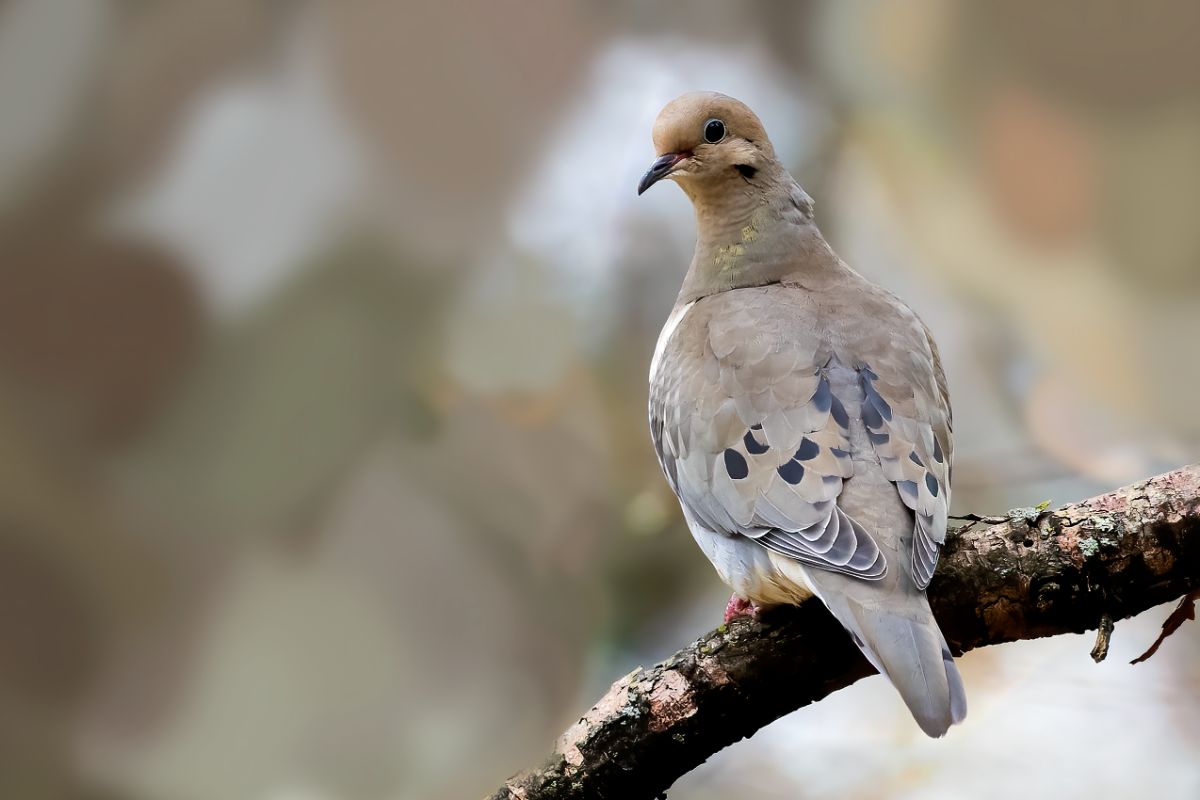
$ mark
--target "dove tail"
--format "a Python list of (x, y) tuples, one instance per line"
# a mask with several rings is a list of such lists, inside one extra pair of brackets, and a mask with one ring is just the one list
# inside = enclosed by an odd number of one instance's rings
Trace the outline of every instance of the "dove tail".
[(942, 737), (951, 725), (962, 721), (966, 714), (966, 699), (962, 680), (946, 643), (922, 594), (920, 601), (925, 607), (925, 620), (867, 610), (847, 598), (843, 603), (854, 623), (852, 628), (840, 614), (834, 613), (850, 630), (865, 655), (896, 688), (922, 730), (931, 737)]
[[(935, 621), (924, 593), (889, 598), (893, 607), (886, 610), (865, 607), (843, 594), (833, 591), (821, 591), (822, 587), (815, 585), (817, 595), (848, 631), (868, 659), (896, 688), (921, 729), (931, 737), (942, 737), (951, 725), (961, 722), (966, 716), (966, 697), (962, 680), (943, 636)], [(805, 570), (811, 577), (814, 571)]]
[(896, 687), (921, 729), (931, 737), (942, 737), (951, 725), (961, 722), (966, 716), (966, 699), (962, 680), (943, 636), (933, 621), (923, 623), (900, 617), (880, 619), (884, 627), (897, 630), (900, 642), (892, 646), (893, 634), (889, 631), (884, 634), (886, 644), (880, 646), (878, 657), (885, 667), (881, 671)]

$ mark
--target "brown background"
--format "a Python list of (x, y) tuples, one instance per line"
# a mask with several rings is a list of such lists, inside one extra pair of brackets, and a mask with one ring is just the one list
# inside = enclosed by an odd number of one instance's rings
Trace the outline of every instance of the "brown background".
[[(658, 107), (686, 89), (725, 90), (758, 109), (782, 157), (817, 202), (818, 222), (851, 265), (907, 298), (941, 341), (956, 408), (955, 509), (987, 513), (1050, 499), (1061, 504), (1195, 459), (1200, 441), (1200, 5), (1188, 2), (921, 2), (481, 3), (10, 0), (0, 6), (0, 796), (13, 797), (311, 800), (476, 797), (534, 759), (617, 676), (670, 653), (719, 619), (725, 593), (687, 534), (651, 454), (644, 417), (648, 357), (691, 252), (688, 202), (669, 184), (636, 199), (633, 186), (653, 156), (648, 131)], [(1125, 664), (1151, 640), (1166, 610), (1118, 625), (1109, 661), (1093, 667), (1085, 640), (1065, 638), (972, 653), (962, 660), (972, 714), (944, 742), (925, 741), (883, 681), (874, 678), (787, 718), (715, 758), (672, 790), (671, 798), (1200, 797), (1200, 638), (1186, 628), (1146, 665)]]

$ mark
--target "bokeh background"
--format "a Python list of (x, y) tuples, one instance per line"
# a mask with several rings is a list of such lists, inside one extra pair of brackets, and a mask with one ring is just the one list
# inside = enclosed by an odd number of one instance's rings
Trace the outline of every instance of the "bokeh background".
[[(0, 11), (0, 797), (194, 800), (437, 800), (480, 796), (547, 753), (554, 738), (619, 675), (664, 657), (719, 621), (726, 593), (686, 532), (649, 446), (644, 405), (649, 357), (689, 259), (694, 227), (686, 198), (669, 183), (635, 198), (656, 110), (681, 91), (715, 88), (758, 110), (788, 166), (816, 200), (818, 223), (852, 266), (907, 298), (940, 340), (957, 412), (955, 510), (991, 513), (1048, 500), (1061, 504), (1195, 460), (1200, 447), (1200, 3), (1178, 1), (632, 2), (413, 3), (376, 0), (5, 0)], [(882, 679), (871, 678), (724, 751), (672, 789), (670, 798), (1200, 798), (1200, 633), (1185, 627), (1147, 664), (1130, 667), (1168, 612), (1162, 607), (1117, 627), (1109, 661), (1093, 666), (1085, 636), (1015, 644), (963, 657), (972, 713), (945, 741), (926, 741)]]

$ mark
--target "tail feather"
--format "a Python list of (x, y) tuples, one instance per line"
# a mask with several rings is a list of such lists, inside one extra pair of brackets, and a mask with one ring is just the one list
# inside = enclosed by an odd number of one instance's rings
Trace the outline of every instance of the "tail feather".
[[(922, 730), (931, 737), (942, 737), (951, 725), (965, 718), (966, 704), (961, 678), (940, 632), (932, 621), (920, 622), (904, 617), (869, 612), (857, 614), (863, 652), (873, 656), (881, 673), (894, 685)], [(853, 608), (853, 600), (846, 603)]]
[(951, 705), (951, 724), (959, 724), (965, 719), (967, 712), (966, 693), (962, 679), (952, 656), (943, 638), (942, 651), (943, 660), (949, 686)]
[(867, 658), (896, 688), (922, 730), (931, 737), (942, 737), (951, 725), (961, 722), (966, 716), (966, 697), (962, 680), (943, 636), (938, 628), (923, 592), (891, 597), (888, 609), (864, 606), (842, 592), (818, 585), (826, 582), (824, 574), (814, 581), (813, 571), (806, 570), (816, 594), (850, 633)]

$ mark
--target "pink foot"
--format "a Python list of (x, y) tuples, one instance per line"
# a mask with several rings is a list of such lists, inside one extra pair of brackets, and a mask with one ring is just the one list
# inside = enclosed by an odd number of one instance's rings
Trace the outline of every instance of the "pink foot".
[(757, 617), (758, 609), (750, 601), (745, 600), (734, 594), (728, 602), (724, 612), (724, 623), (727, 624), (733, 620), (742, 617)]

